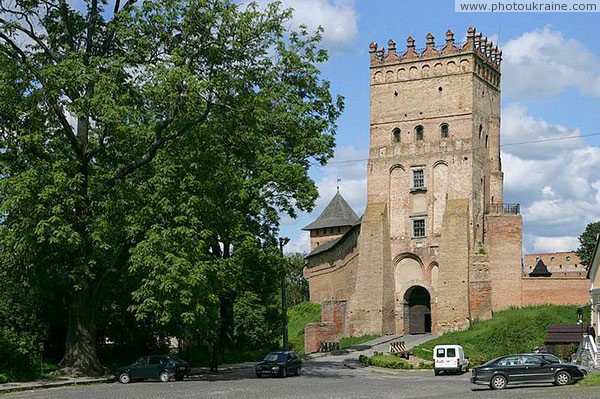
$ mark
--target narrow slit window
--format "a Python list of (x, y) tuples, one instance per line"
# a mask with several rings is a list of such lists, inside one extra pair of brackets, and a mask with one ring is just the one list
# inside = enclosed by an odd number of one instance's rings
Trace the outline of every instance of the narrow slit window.
[(449, 126), (446, 124), (442, 124), (440, 130), (441, 138), (448, 138), (449, 134)]
[(424, 130), (423, 126), (420, 125), (415, 128), (416, 140), (420, 140), (418, 141), (424, 140)]

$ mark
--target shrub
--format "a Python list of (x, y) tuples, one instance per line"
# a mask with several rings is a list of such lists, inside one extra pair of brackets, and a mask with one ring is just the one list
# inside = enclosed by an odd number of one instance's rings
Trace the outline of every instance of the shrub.
[(433, 369), (434, 367), (433, 363), (427, 362), (421, 362), (418, 364), (418, 368), (421, 369)]
[(0, 369), (4, 370), (3, 377), (8, 380), (24, 380), (34, 378), (36, 370), (39, 372), (39, 361), (40, 357), (39, 344), (36, 336), (20, 334), (8, 328), (0, 328)]
[(359, 360), (362, 364), (379, 367), (385, 368), (396, 369), (413, 369), (413, 365), (408, 362), (395, 356), (389, 355), (375, 355), (372, 357), (368, 357), (363, 355), (359, 355)]

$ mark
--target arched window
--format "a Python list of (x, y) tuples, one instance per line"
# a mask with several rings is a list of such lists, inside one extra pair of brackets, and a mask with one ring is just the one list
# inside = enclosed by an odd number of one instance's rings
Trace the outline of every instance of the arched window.
[(415, 128), (416, 140), (423, 140), (424, 138), (424, 130), (423, 126), (420, 125)]
[(448, 124), (444, 124), (446, 123), (442, 124), (440, 128), (440, 132), (441, 138), (448, 138), (449, 136), (449, 128)]
[(483, 128), (481, 124), (479, 126), (479, 137), (480, 141), (482, 137), (482, 130)]
[(400, 142), (401, 138), (401, 130), (397, 127), (392, 130), (393, 141), (396, 142)]

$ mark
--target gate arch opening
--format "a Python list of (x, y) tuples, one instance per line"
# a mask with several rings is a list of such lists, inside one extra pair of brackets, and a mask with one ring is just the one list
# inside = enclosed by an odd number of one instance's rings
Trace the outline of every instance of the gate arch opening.
[(431, 298), (428, 290), (421, 286), (411, 286), (406, 292), (404, 296), (404, 310), (405, 330), (410, 334), (420, 334), (431, 333)]

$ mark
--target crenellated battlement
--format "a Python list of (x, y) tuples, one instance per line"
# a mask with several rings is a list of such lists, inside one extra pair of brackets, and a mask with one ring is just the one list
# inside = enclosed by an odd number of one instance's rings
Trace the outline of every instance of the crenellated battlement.
[(436, 46), (433, 35), (429, 32), (426, 37), (426, 47), (418, 50), (415, 45), (415, 40), (411, 35), (407, 39), (407, 49), (401, 54), (397, 53), (396, 43), (391, 38), (388, 42), (388, 48), (387, 53), (383, 47), (379, 48), (376, 42), (370, 44), (371, 66), (375, 66), (392, 63), (412, 62), (412, 61), (464, 53), (473, 53), (478, 54), (480, 58), (497, 71), (499, 71), (502, 58), (502, 51), (490, 40), (472, 27), (467, 30), (467, 38), (465, 43), (455, 43), (454, 34), (450, 29), (446, 33), (446, 43), (442, 46)]

